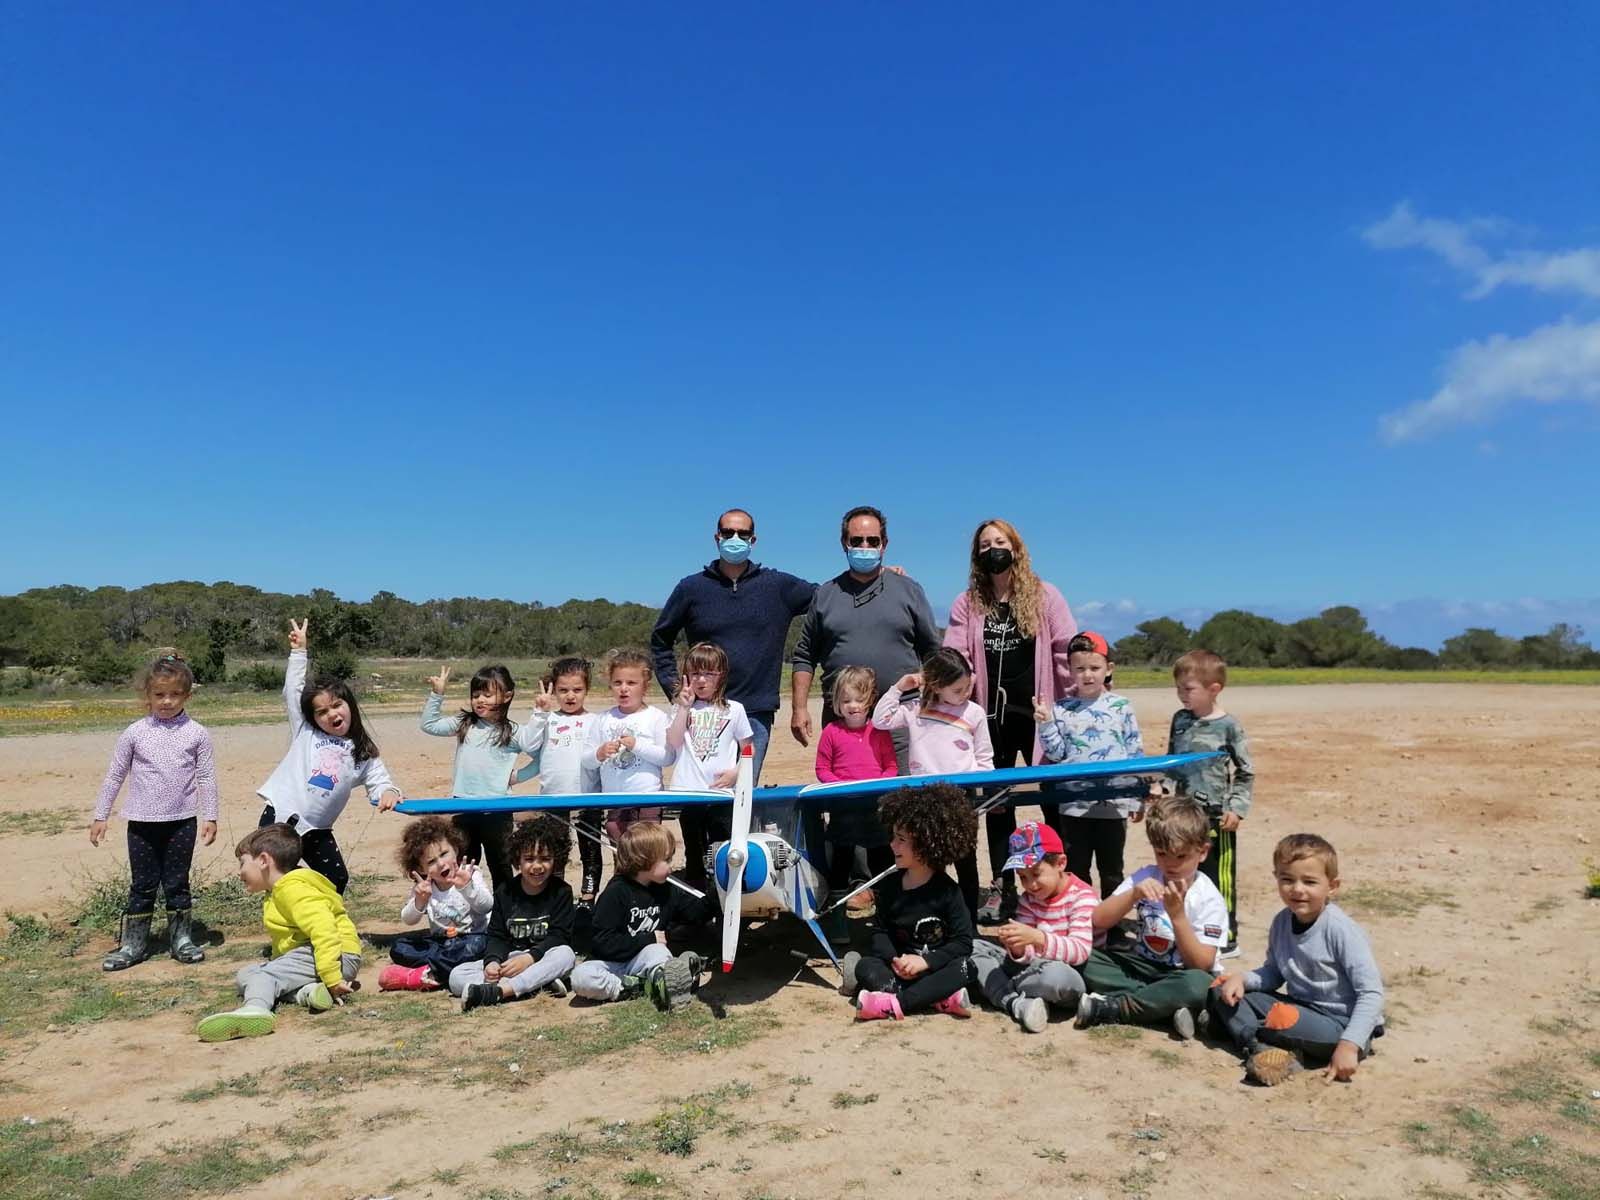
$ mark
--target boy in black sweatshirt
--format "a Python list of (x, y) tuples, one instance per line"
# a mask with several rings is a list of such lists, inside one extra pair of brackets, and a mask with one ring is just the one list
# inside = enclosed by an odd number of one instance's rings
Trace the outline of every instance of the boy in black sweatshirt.
[(848, 953), (843, 961), (844, 991), (856, 1001), (858, 1020), (901, 1019), (908, 1013), (927, 1008), (959, 1017), (969, 1017), (967, 959), (972, 950), (974, 932), (970, 914), (958, 884), (947, 875), (945, 867), (972, 854), (977, 824), (970, 802), (961, 790), (945, 783), (896, 791), (882, 802), (879, 818), (891, 835), (891, 845), (900, 874), (888, 878), (875, 888), (875, 915), (870, 924), (871, 945), (867, 954)]
[(565, 978), (576, 965), (572, 945), (575, 917), (573, 893), (563, 877), (572, 846), (569, 823), (545, 813), (516, 825), (505, 846), (515, 874), (496, 888), (494, 906), (486, 932), (487, 946), (484, 960), (460, 964), (449, 973), (449, 990), (462, 997), (462, 1011), (528, 996), (546, 987), (559, 997), (568, 994)]
[(697, 898), (667, 881), (677, 844), (671, 831), (655, 822), (639, 822), (624, 830), (616, 846), (613, 878), (600, 895), (593, 911), (591, 957), (573, 972), (572, 987), (577, 996), (606, 1002), (646, 994), (662, 1012), (688, 1002), (697, 988), (703, 964), (699, 955), (687, 953), (674, 957), (668, 947), (668, 929), (676, 925), (709, 921), (716, 913), (715, 901), (709, 897)]

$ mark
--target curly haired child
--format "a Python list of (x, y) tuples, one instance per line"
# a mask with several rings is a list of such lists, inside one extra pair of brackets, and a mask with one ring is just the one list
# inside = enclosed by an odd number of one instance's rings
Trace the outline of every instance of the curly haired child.
[(524, 998), (546, 988), (559, 997), (567, 994), (566, 978), (577, 964), (572, 945), (576, 914), (572, 890), (563, 877), (571, 851), (571, 829), (566, 819), (545, 813), (514, 826), (506, 846), (515, 875), (497, 887), (487, 933), (487, 948), (482, 962), (465, 962), (451, 970), (448, 982), (451, 993), (463, 997), (462, 1012), (512, 999)]
[(964, 791), (949, 784), (935, 784), (898, 790), (883, 801), (879, 811), (900, 875), (887, 878), (876, 888), (875, 913), (869, 926), (870, 944), (867, 954), (848, 953), (843, 961), (845, 993), (855, 998), (858, 1020), (895, 1019), (928, 1008), (962, 1018), (972, 1015), (966, 986), (974, 929), (969, 910), (958, 886), (944, 868), (971, 855), (976, 839), (976, 817)]
[(495, 898), (477, 865), (466, 857), (467, 836), (448, 817), (426, 816), (407, 824), (397, 854), (398, 862), (414, 884), (399, 914), (402, 924), (413, 927), (426, 918), (428, 930), (397, 936), (390, 951), (393, 964), (380, 971), (379, 985), (382, 990), (437, 990), (457, 965), (484, 958), (486, 943), (485, 933)]

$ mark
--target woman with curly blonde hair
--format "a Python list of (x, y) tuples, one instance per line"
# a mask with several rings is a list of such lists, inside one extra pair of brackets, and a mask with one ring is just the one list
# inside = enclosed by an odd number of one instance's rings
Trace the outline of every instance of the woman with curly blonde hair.
[[(1013, 767), (1019, 754), (1025, 765), (1043, 761), (1032, 714), (1034, 697), (1048, 707), (1072, 691), (1068, 646), (1078, 627), (1060, 591), (1035, 575), (1025, 543), (1014, 525), (999, 517), (982, 521), (971, 536), (969, 586), (953, 603), (943, 644), (962, 651), (973, 666), (973, 701), (985, 708), (996, 769)], [(1000, 890), (993, 890), (980, 910), (980, 919), (1005, 921), (1016, 909), (1016, 884), (1003, 870), (1009, 835), (1015, 824), (1015, 805), (1007, 805), (987, 813), (985, 828), (992, 874), (1002, 881)], [(976, 860), (957, 860), (962, 890), (976, 908), (978, 887)], [(1046, 805), (1045, 820), (1060, 832), (1057, 805)]]

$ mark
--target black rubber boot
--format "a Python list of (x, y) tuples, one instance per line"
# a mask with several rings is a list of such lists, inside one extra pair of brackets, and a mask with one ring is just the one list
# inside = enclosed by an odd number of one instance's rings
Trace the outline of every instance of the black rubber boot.
[(143, 961), (149, 956), (149, 937), (153, 914), (126, 914), (121, 921), (120, 945), (103, 960), (102, 966), (105, 972), (123, 970)]
[(204, 950), (193, 938), (192, 911), (186, 909), (169, 913), (167, 931), (170, 956), (181, 963), (192, 964), (203, 962), (205, 958)]

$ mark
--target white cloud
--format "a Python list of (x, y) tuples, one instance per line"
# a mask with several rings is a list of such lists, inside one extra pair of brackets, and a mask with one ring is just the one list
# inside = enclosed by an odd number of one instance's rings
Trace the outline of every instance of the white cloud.
[(1444, 384), (1429, 398), (1380, 418), (1382, 436), (1392, 444), (1415, 439), (1455, 424), (1484, 422), (1508, 404), (1518, 401), (1552, 403), (1577, 400), (1600, 404), (1600, 321), (1580, 324), (1565, 320), (1520, 337), (1497, 335), (1456, 348), (1446, 364)]
[(1600, 297), (1600, 247), (1586, 247), (1560, 252), (1509, 251), (1497, 252), (1487, 249), (1482, 242), (1511, 233), (1514, 227), (1502, 218), (1475, 218), (1462, 221), (1418, 216), (1407, 202), (1398, 203), (1388, 216), (1362, 231), (1364, 240), (1377, 250), (1421, 248), (1432, 252), (1456, 270), (1475, 279), (1469, 298), (1483, 298), (1503, 285), (1521, 285), (1543, 292), (1572, 292), (1591, 297)]

